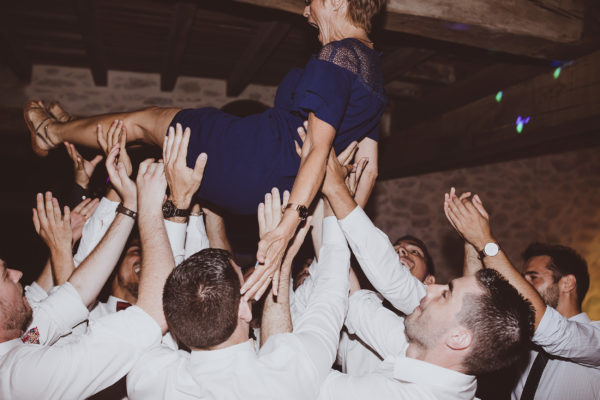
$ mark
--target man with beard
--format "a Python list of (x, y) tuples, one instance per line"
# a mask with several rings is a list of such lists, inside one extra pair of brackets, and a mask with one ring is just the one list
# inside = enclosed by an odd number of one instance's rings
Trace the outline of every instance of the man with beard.
[[(582, 312), (581, 305), (589, 286), (589, 276), (586, 261), (571, 248), (559, 245), (551, 245), (540, 243), (532, 243), (523, 254), (524, 263), (523, 276), (536, 290), (550, 310), (548, 317), (554, 314), (554, 319), (549, 318), (547, 327), (553, 330), (564, 330), (565, 341), (560, 345), (553, 348), (534, 349), (530, 352), (529, 361), (522, 372), (521, 378), (513, 390), (512, 399), (526, 398), (525, 395), (542, 399), (561, 399), (565, 398), (580, 399), (595, 398), (600, 392), (600, 322), (590, 320), (586, 313)], [(534, 369), (540, 372), (533, 372), (535, 363), (546, 365)], [(533, 387), (534, 377), (537, 381), (537, 390)], [(544, 361), (534, 361), (539, 357)], [(543, 332), (536, 332), (537, 336)]]
[(501, 368), (515, 361), (525, 348), (533, 332), (533, 314), (530, 304), (495, 270), (483, 270), (472, 276), (453, 280), (447, 285), (429, 285), (425, 288), (422, 283), (403, 268), (388, 268), (398, 257), (386, 250), (392, 244), (383, 240), (384, 234), (373, 227), (372, 223), (355, 202), (343, 183), (344, 166), (329, 162), (327, 174), (337, 175), (336, 188), (328, 190), (330, 203), (351, 247), (370, 281), (396, 308), (409, 314), (405, 319), (385, 308), (375, 293), (363, 289), (351, 293), (346, 323), (349, 332), (358, 336), (385, 359), (373, 373), (360, 376), (353, 376), (332, 371), (322, 386), (319, 399), (359, 399), (382, 398), (422, 399), (473, 399), (476, 389), (476, 375)]

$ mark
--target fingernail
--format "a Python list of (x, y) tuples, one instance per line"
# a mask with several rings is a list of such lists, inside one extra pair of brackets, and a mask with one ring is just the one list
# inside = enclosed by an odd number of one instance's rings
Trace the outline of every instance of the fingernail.
[(207, 155), (204, 153), (203, 152), (200, 156), (201, 161), (202, 160), (206, 160), (207, 159)]

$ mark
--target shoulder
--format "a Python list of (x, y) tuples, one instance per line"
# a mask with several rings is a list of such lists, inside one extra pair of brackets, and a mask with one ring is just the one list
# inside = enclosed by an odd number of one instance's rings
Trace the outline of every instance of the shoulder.
[(320, 60), (326, 61), (337, 65), (356, 73), (360, 70), (360, 66), (361, 54), (365, 51), (361, 47), (362, 45), (356, 41), (351, 39), (346, 39), (339, 41), (331, 42), (323, 46), (317, 57)]

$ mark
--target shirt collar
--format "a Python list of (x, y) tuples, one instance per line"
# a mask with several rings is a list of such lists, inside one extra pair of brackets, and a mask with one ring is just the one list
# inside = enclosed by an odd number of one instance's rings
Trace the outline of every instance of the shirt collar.
[(216, 350), (207, 350), (203, 351), (197, 350), (192, 351), (190, 360), (194, 364), (205, 365), (209, 366), (221, 363), (227, 363), (232, 359), (239, 356), (241, 354), (250, 354), (256, 357), (256, 353), (251, 340), (249, 340), (239, 344)]
[(471, 399), (474, 398), (477, 386), (477, 382), (475, 376), (468, 375), (423, 361), (411, 358), (403, 357), (395, 359), (394, 372), (394, 378), (398, 380), (428, 387), (441, 398)]

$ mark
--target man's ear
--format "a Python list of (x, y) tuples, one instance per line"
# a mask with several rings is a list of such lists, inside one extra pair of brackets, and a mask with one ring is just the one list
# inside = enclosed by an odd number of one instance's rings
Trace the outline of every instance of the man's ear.
[(472, 342), (473, 336), (471, 331), (461, 326), (457, 326), (449, 331), (446, 341), (446, 345), (453, 350), (466, 350), (470, 346)]
[(430, 285), (435, 284), (435, 276), (430, 274), (428, 274), (424, 280), (423, 283), (426, 285)]
[(240, 319), (249, 324), (252, 319), (252, 311), (248, 301), (244, 301), (244, 296), (240, 296), (240, 302), (238, 310), (238, 319)]
[(569, 274), (564, 276), (559, 280), (558, 285), (559, 291), (562, 293), (567, 293), (573, 291), (577, 292), (576, 291), (576, 279), (574, 275), (573, 274)]

